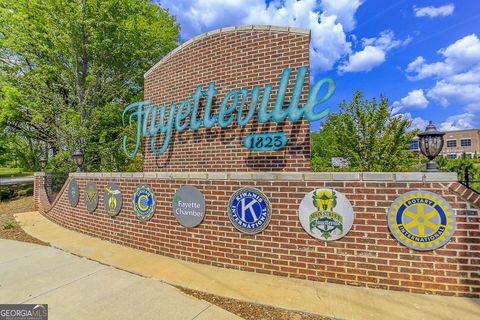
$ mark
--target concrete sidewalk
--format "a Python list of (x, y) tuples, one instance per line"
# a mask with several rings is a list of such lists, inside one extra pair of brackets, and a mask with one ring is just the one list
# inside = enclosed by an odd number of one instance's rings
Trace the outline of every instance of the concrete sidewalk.
[(463, 298), (413, 294), (409, 293), (362, 288), (280, 277), (215, 267), (178, 260), (114, 244), (60, 227), (37, 212), (16, 214), (17, 219), (27, 233), (63, 250), (98, 261), (118, 268), (178, 285), (227, 297), (289, 309), (314, 313), (339, 319), (413, 319), (417, 320), (424, 319), (480, 319), (480, 300)]
[(242, 319), (222, 309), (209, 303), (184, 294), (176, 288), (157, 280), (146, 278), (123, 271), (50, 247), (8, 240), (0, 240), (0, 303), (5, 304), (44, 304), (48, 304), (49, 319), (100, 319), (105, 320), (112, 319), (189, 319)]

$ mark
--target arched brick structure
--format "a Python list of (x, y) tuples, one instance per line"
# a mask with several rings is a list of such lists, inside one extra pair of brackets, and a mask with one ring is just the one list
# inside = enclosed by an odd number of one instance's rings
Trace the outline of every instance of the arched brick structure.
[[(264, 85), (271, 84), (273, 88), (269, 106), (269, 111), (273, 107), (283, 68), (293, 68), (284, 104), (288, 108), (298, 66), (309, 66), (310, 31), (305, 29), (265, 26), (227, 27), (195, 37), (174, 50), (145, 74), (145, 100), (151, 99), (154, 105), (159, 105), (177, 103), (190, 98), (199, 84), (203, 84), (205, 89), (211, 81), (215, 81), (216, 87), (219, 91), (213, 104), (213, 112), (217, 114), (221, 100), (230, 90), (249, 89), (258, 84), (263, 92)], [(271, 122), (260, 124), (254, 118), (245, 128), (235, 125), (222, 129), (217, 124), (211, 129), (201, 128), (197, 131), (186, 130), (180, 133), (174, 133), (168, 150), (163, 155), (156, 155), (151, 152), (149, 139), (145, 139), (144, 150), (144, 172), (173, 171), (194, 171), (198, 172), (217, 171), (310, 171), (310, 123), (304, 119), (295, 123), (289, 121), (279, 124)], [(251, 152), (242, 145), (242, 141), (249, 133), (258, 131), (265, 132), (283, 131), (290, 137), (287, 147), (279, 151), (265, 153)], [(308, 95), (309, 79), (307, 74), (300, 102), (304, 104)], [(205, 101), (203, 97), (199, 111), (201, 117)], [(163, 138), (157, 137), (157, 143), (160, 147)], [(250, 96), (245, 103), (247, 107), (250, 102)]]

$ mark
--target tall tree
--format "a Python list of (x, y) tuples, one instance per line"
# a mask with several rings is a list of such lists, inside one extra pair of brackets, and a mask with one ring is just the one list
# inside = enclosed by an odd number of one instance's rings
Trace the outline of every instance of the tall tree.
[(313, 135), (312, 152), (313, 157), (312, 162), (315, 170), (322, 170), (324, 166), (329, 164), (332, 156), (342, 157), (348, 160), (350, 170), (369, 171), (386, 171), (403, 170), (417, 161), (411, 152), (406, 151), (409, 142), (416, 135), (417, 131), (408, 131), (411, 122), (399, 116), (392, 116), (388, 103), (388, 99), (382, 96), (378, 102), (375, 98), (370, 100), (364, 99), (362, 92), (356, 92), (350, 102), (342, 101), (339, 106), (339, 112), (331, 114), (323, 125), (321, 131), (317, 134)]
[(177, 45), (179, 28), (174, 18), (164, 9), (148, 0), (3, 0), (0, 5), (0, 130), (7, 127), (12, 130), (41, 141), (47, 145), (53, 153), (67, 155), (76, 147), (86, 148), (88, 163), (96, 169), (102, 169), (100, 164), (107, 161), (92, 162), (93, 155), (106, 157), (117, 164), (117, 169), (123, 169), (128, 160), (109, 154), (105, 148), (102, 154), (96, 154), (104, 130), (115, 131), (111, 138), (120, 140), (121, 124), (112, 124), (107, 128), (98, 126), (98, 121), (92, 118), (93, 114), (106, 114), (136, 100), (143, 99), (143, 73)]

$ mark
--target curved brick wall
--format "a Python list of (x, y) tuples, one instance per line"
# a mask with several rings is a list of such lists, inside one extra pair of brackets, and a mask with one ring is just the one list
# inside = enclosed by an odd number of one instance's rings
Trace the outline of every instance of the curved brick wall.
[[(40, 175), (35, 178), (35, 204), (50, 219), (68, 228), (120, 244), (180, 259), (217, 266), (298, 278), (404, 291), (475, 297), (480, 297), (480, 235), (479, 196), (456, 182), (456, 176), (451, 174), (391, 173), (227, 173), (138, 173), (106, 174), (70, 174), (77, 178), (81, 192), (79, 204), (74, 209), (70, 206), (65, 186), (52, 206), (43, 203), (46, 199), (42, 186), (44, 177)], [(386, 219), (388, 208), (398, 195), (414, 189), (422, 189), (438, 193), (451, 203), (457, 214), (457, 229), (453, 238), (447, 245), (434, 251), (420, 252), (411, 250), (399, 244), (389, 232)], [(324, 186), (333, 188), (345, 194), (354, 206), (355, 218), (353, 228), (345, 237), (337, 241), (325, 242), (311, 238), (301, 227), (298, 217), (298, 205), (307, 192)], [(255, 186), (263, 190), (272, 203), (272, 219), (270, 225), (260, 234), (253, 236), (240, 233), (231, 224), (227, 216), (227, 203), (234, 190), (247, 185)], [(187, 229), (178, 224), (172, 213), (171, 202), (175, 191), (184, 184), (194, 185), (202, 191), (206, 199), (206, 215), (202, 224), (194, 229)], [(132, 194), (135, 186), (141, 183), (149, 183), (157, 194), (157, 209), (151, 221), (145, 222), (136, 219), (132, 210)], [(103, 210), (103, 191), (109, 181), (120, 183), (124, 196), (124, 205), (119, 216), (111, 219)], [(99, 192), (99, 205), (95, 213), (88, 213), (83, 205), (84, 189), (87, 181), (96, 181)]]
[[(203, 84), (205, 89), (211, 81), (215, 81), (218, 92), (213, 104), (213, 112), (217, 114), (222, 99), (230, 90), (249, 89), (258, 84), (263, 92), (263, 86), (270, 83), (273, 87), (269, 106), (269, 110), (273, 107), (283, 68), (293, 68), (285, 100), (284, 107), (288, 107), (295, 80), (296, 69), (301, 66), (309, 66), (310, 32), (305, 29), (266, 26), (248, 26), (225, 28), (210, 32), (193, 39), (174, 50), (145, 74), (145, 100), (152, 99), (153, 105), (159, 105), (177, 103), (190, 98), (199, 84)], [(144, 151), (144, 172), (180, 171), (243, 171), (310, 171), (310, 125), (304, 118), (296, 123), (286, 122), (279, 124), (272, 122), (258, 124), (256, 117), (244, 129), (236, 124), (223, 129), (218, 128), (218, 123), (211, 129), (200, 128), (196, 133), (188, 129), (180, 133), (174, 132), (169, 148), (162, 156), (151, 153), (150, 140), (145, 138)], [(242, 140), (251, 132), (272, 132), (283, 131), (290, 137), (286, 148), (279, 151), (263, 153), (251, 152), (242, 145)], [(307, 75), (299, 105), (304, 105), (308, 94), (309, 79)], [(201, 102), (199, 117), (203, 116), (203, 109), (206, 97)], [(161, 147), (163, 138), (157, 136), (157, 150)], [(250, 98), (248, 98), (245, 106), (250, 106)]]

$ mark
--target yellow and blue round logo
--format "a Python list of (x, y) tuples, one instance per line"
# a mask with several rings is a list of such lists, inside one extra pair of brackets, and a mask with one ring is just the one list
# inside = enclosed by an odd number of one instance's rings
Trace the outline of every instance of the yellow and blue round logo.
[(136, 187), (133, 197), (133, 209), (137, 218), (143, 221), (149, 221), (152, 217), (154, 213), (156, 205), (155, 199), (155, 195), (151, 186), (145, 184), (141, 184)]
[(405, 193), (397, 198), (391, 206), (388, 215), (388, 225), (391, 232), (398, 241), (405, 246), (415, 250), (424, 251), (437, 249), (448, 243), (454, 233), (456, 226), (456, 219), (454, 211), (448, 202), (440, 196), (431, 192), (420, 190)]

